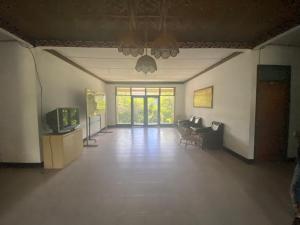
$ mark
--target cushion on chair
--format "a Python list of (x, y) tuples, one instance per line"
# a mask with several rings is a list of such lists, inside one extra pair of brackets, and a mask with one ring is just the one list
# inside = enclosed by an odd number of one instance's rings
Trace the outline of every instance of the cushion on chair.
[(222, 130), (222, 127), (220, 126), (224, 125), (220, 122), (213, 121), (211, 127), (211, 128), (213, 131), (217, 131), (221, 128)]
[(195, 116), (193, 116), (188, 120), (191, 122), (193, 122), (195, 118)]
[(194, 123), (197, 124), (198, 124), (198, 123), (201, 118), (197, 117), (197, 119), (196, 117)]
[(195, 117), (194, 123), (191, 125), (191, 127), (200, 128), (202, 127), (202, 118), (200, 117)]
[(219, 127), (219, 124), (212, 124), (211, 128), (213, 131), (217, 131)]

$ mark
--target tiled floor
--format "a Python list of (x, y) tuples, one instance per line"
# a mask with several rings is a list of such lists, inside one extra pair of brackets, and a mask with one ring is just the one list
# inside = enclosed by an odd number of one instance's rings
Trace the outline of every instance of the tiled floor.
[(178, 134), (174, 128), (139, 128), (131, 129), (112, 129), (113, 133), (109, 134), (102, 134), (98, 136), (98, 147), (86, 149), (80, 158), (65, 169), (60, 171), (44, 171), (40, 169), (1, 169), (0, 178), (0, 225), (128, 225), (281, 225), (291, 224), (292, 212), (290, 208), (288, 191), (293, 165), (289, 163), (269, 163), (257, 165), (249, 165), (220, 150), (216, 151), (203, 151), (191, 146), (185, 150), (183, 146), (178, 145)]

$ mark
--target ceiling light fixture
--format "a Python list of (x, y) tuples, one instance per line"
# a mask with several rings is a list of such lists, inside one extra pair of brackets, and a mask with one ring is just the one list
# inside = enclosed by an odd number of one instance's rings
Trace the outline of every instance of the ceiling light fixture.
[(154, 41), (152, 45), (151, 53), (156, 59), (161, 58), (166, 59), (170, 57), (175, 57), (178, 55), (179, 51), (179, 47), (175, 38), (175, 37), (168, 33), (167, 32), (167, 15), (168, 9), (167, 0), (162, 0), (161, 7), (161, 18), (160, 27), (161, 33)]
[(141, 71), (145, 73), (145, 74), (150, 73), (155, 73), (153, 72), (157, 71), (157, 65), (155, 59), (147, 54), (148, 52), (148, 45), (147, 47), (148, 41), (148, 29), (146, 28), (146, 39), (145, 43), (146, 55), (141, 56), (137, 61), (135, 68), (137, 72), (141, 72)]
[(141, 72), (141, 71), (146, 74), (149, 73), (155, 73), (153, 72), (157, 71), (157, 66), (156, 62), (154, 58), (146, 54), (147, 55), (142, 56), (139, 58), (135, 67), (135, 68), (137, 72)]
[(127, 3), (128, 3), (129, 21), (129, 31), (123, 36), (121, 40), (118, 48), (118, 52), (122, 53), (126, 56), (130, 55), (136, 57), (139, 55), (143, 55), (144, 54), (144, 50), (143, 43), (140, 38), (137, 32), (136, 33), (135, 13), (133, 8), (134, 4), (134, 0), (128, 0)]

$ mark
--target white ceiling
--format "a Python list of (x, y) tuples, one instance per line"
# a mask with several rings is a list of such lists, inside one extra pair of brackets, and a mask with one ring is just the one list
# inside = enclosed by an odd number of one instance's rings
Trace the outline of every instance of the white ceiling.
[(145, 74), (136, 72), (134, 68), (138, 58), (123, 55), (114, 48), (92, 48), (56, 47), (51, 49), (53, 49), (70, 59), (79, 65), (90, 71), (106, 81), (115, 82), (119, 82), (130, 81), (128, 82), (140, 81), (153, 82), (157, 81), (172, 82), (181, 82), (195, 75), (224, 58), (235, 52), (235, 49), (180, 49), (180, 52), (178, 56), (174, 58), (156, 60), (157, 62), (158, 71), (152, 74)]

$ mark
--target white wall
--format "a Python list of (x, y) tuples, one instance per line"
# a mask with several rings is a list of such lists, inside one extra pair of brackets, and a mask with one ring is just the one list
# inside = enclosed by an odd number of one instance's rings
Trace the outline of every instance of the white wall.
[[(250, 139), (251, 103), (254, 97), (252, 93), (254, 86), (255, 88), (256, 72), (257, 54), (252, 51), (248, 51), (217, 67), (210, 71), (186, 83), (185, 92), (185, 113), (187, 117), (194, 115), (202, 117), (205, 126), (209, 126), (212, 121), (219, 121), (225, 123), (224, 140), (224, 146), (249, 159), (253, 159), (253, 150), (250, 144)], [(214, 86), (213, 108), (211, 109), (193, 107), (193, 92), (198, 89), (207, 87), (212, 85)]]
[[(285, 47), (279, 46), (268, 46), (261, 50), (250, 50), (244, 53), (214, 69), (190, 81), (186, 85), (186, 97), (185, 101), (186, 107), (186, 116), (196, 115), (204, 118), (205, 125), (209, 125), (212, 120), (220, 121), (225, 124), (224, 141), (224, 146), (249, 159), (254, 159), (254, 154), (255, 122), (256, 100), (257, 68), (257, 64), (282, 65), (291, 65), (292, 69), (291, 94), (290, 115), (289, 143), (288, 148), (288, 157), (292, 157), (296, 156), (296, 152), (297, 144), (295, 140), (292, 136), (293, 131), (300, 129), (300, 60), (300, 48)], [(193, 108), (193, 91), (200, 88), (206, 87), (212, 85), (214, 86), (214, 105), (213, 109), (203, 109)]]
[(38, 121), (38, 117), (36, 95), (36, 81), (34, 65), (32, 56), (29, 50), (21, 46), (16, 42), (2, 42), (0, 45), (0, 82), (1, 86), (0, 91), (0, 112), (1, 116), (0, 127), (1, 132), (0, 139), (0, 162), (29, 163), (41, 162), (39, 144)]
[[(184, 118), (194, 115), (204, 117), (204, 124), (208, 126), (213, 120), (225, 123), (224, 145), (241, 155), (249, 159), (253, 159), (254, 153), (256, 81), (256, 69), (260, 59), (260, 64), (287, 65), (292, 65), (290, 132), (288, 155), (291, 157), (295, 156), (296, 143), (292, 135), (293, 131), (300, 128), (300, 48), (270, 46), (260, 51), (248, 51), (240, 55), (212, 70), (190, 81), (186, 85), (178, 84), (145, 85), (115, 84), (106, 85), (98, 79), (94, 78), (52, 55), (40, 49), (34, 49), (34, 54), (37, 61), (37, 65), (43, 88), (42, 108), (43, 114), (58, 107), (79, 107), (81, 113), (80, 117), (82, 127), (85, 128), (85, 97), (84, 92), (86, 88), (98, 91), (106, 92), (108, 106), (107, 121), (102, 126), (115, 124), (116, 113), (115, 108), (115, 86), (176, 87), (175, 120)], [(40, 89), (36, 78), (33, 58), (29, 50), (14, 42), (0, 43), (0, 110), (1, 114), (0, 129), (3, 131), (0, 136), (0, 162), (41, 162), (39, 143), (38, 118), (40, 118)], [(193, 90), (214, 85), (214, 109), (205, 109), (193, 108)]]
[(183, 84), (173, 84), (169, 83), (171, 84), (159, 84), (161, 85), (153, 84), (154, 85), (146, 84), (108, 84), (106, 89), (107, 91), (108, 112), (108, 125), (113, 126), (111, 125), (116, 125), (116, 112), (115, 91), (116, 87), (123, 87), (121, 86), (128, 87), (174, 87), (176, 88), (175, 101), (175, 121), (185, 118), (185, 113), (184, 109), (185, 103), (184, 105), (185, 97), (185, 92), (184, 88), (185, 88)]
[[(42, 107), (43, 115), (46, 113), (59, 107), (78, 107), (80, 111), (80, 122), (83, 132), (84, 137), (86, 137), (86, 113), (85, 88), (99, 92), (105, 93), (105, 83), (95, 78), (49, 53), (38, 48), (35, 48), (35, 55), (39, 74), (43, 89)], [(102, 120), (102, 128), (106, 126), (106, 116), (104, 113)], [(43, 130), (46, 129), (43, 122)], [(45, 121), (44, 117), (43, 121)]]
[[(105, 93), (105, 84), (101, 81), (91, 76), (45, 51), (38, 48), (32, 50), (36, 60), (36, 63), (43, 91), (42, 104), (41, 103), (41, 89), (36, 75), (34, 59), (29, 49), (24, 48), (16, 42), (2, 42), (0, 45), (0, 109), (1, 115), (0, 128), (2, 131), (0, 137), (0, 162), (29, 163), (38, 163), (42, 161), (39, 140), (42, 134), (46, 129), (45, 122), (41, 122), (41, 114), (44, 118), (45, 113), (59, 107), (79, 107), (80, 111), (80, 119), (81, 125), (84, 130), (84, 138), (85, 136), (85, 122), (86, 117), (85, 92), (85, 88)], [(106, 126), (106, 115), (103, 115), (102, 127)]]
[(300, 130), (300, 48), (291, 47), (275, 46), (268, 46), (261, 50), (260, 57), (260, 64), (283, 65), (290, 65), (292, 70), (291, 85), (291, 92), (290, 113), (289, 136), (288, 157), (295, 157), (296, 155), (297, 143), (295, 139), (292, 135), (295, 130)]

